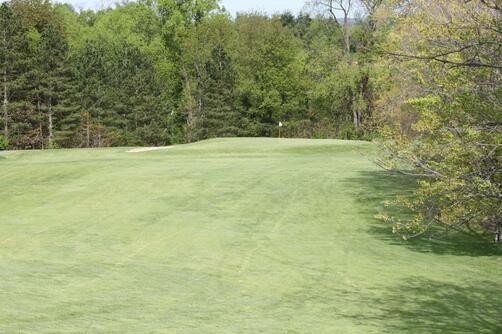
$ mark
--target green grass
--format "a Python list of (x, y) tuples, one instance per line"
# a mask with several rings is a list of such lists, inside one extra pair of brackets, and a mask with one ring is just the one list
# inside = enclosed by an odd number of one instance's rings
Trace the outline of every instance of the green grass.
[(358, 142), (260, 139), (212, 140), (162, 151), (132, 154), (120, 149), (41, 151), (4, 153), (0, 162), (0, 333), (502, 333), (502, 258), (496, 248), (465, 240), (461, 243), (420, 241), (404, 242), (391, 235), (389, 227), (374, 218), (384, 200), (408, 188), (407, 180), (390, 176), (378, 170), (367, 157), (373, 150), (371, 144)]

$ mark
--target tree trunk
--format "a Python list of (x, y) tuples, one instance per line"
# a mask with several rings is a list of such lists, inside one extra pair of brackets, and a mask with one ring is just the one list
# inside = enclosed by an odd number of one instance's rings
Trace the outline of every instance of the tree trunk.
[(48, 107), (48, 128), (49, 132), (48, 143), (49, 148), (53, 148), (53, 123), (52, 104), (52, 100), (53, 99), (49, 98)]
[(102, 126), (101, 119), (101, 108), (98, 112), (97, 117), (97, 122), (96, 124), (97, 126), (95, 134), (93, 137), (93, 147), (96, 147), (96, 143), (97, 141), (97, 146), (98, 148), (102, 147), (102, 129), (101, 124)]
[(357, 93), (351, 89), (352, 93), (351, 108), (353, 111), (353, 122), (355, 129), (359, 129), (360, 123), (360, 115), (358, 111), (357, 110), (358, 107), (356, 102), (357, 98)]
[(42, 115), (40, 98), (38, 94), (37, 97), (37, 109), (39, 117), (39, 129), (40, 145), (42, 150), (44, 150), (45, 146), (44, 148), (43, 128), (42, 123), (43, 119)]
[[(362, 114), (360, 106), (358, 106), (356, 102), (357, 98), (358, 97), (354, 97), (354, 101), (353, 106), (354, 106), (356, 110), (354, 112), (354, 125), (356, 129), (359, 129), (362, 123)], [(363, 100), (365, 95), (365, 89), (367, 80), (367, 76), (363, 76), (360, 81), (359, 84), (359, 90), (358, 92), (360, 100)]]
[[(8, 96), (7, 73), (7, 58), (4, 58), (3, 79), (3, 101), (2, 108), (4, 120), (4, 130), (3, 128), (5, 138), (8, 139), (9, 134), (8, 121)], [(6, 29), (4, 28), (2, 36), (3, 48), (4, 46), (6, 52), (8, 48), (7, 43)]]
[(89, 148), (90, 146), (90, 115), (88, 114), (86, 114), (86, 147)]
[(345, 48), (346, 53), (349, 54), (350, 52), (350, 34), (349, 17), (349, 13), (348, 11), (344, 11), (344, 20), (343, 33)]
[(502, 223), (498, 223), (496, 224), (495, 237), (495, 242), (498, 243), (502, 243)]
[[(134, 111), (134, 131), (137, 131), (138, 127), (138, 120), (139, 116), (138, 113), (138, 109), (135, 108)], [(140, 96), (140, 94), (138, 88), (136, 88), (135, 91), (135, 96)]]
[(192, 91), (189, 78), (186, 71), (185, 72), (184, 66), (181, 72), (184, 82), (185, 98), (187, 98), (186, 103), (184, 107), (186, 112), (186, 124), (185, 137), (188, 143), (191, 143), (193, 140), (193, 136), (195, 125), (196, 112), (195, 109), (196, 107), (194, 106), (195, 102), (192, 99)]
[(2, 105), (4, 121), (4, 135), (7, 140), (9, 135), (8, 120), (8, 102), (9, 104), (8, 98), (7, 77), (7, 71), (6, 67), (4, 67), (3, 76), (3, 105)]

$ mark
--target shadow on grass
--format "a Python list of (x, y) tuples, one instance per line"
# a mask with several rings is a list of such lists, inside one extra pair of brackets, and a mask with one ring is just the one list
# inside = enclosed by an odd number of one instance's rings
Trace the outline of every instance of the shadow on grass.
[(368, 317), (359, 315), (353, 317), (361, 321), (375, 321), (379, 323), (384, 322), (385, 332), (392, 333), (502, 333), (502, 322), (500, 318), (502, 311), (502, 300), (499, 295), (502, 290), (502, 283), (474, 280), (468, 282), (468, 286), (414, 277), (402, 283), (375, 300), (371, 301), (380, 305), (378, 315)]
[(416, 183), (413, 178), (401, 175), (392, 174), (385, 171), (362, 172), (359, 177), (346, 180), (353, 189), (359, 189), (358, 199), (366, 209), (362, 212), (367, 215), (372, 224), (369, 229), (369, 233), (380, 239), (392, 244), (407, 247), (415, 251), (422, 252), (430, 252), (438, 254), (470, 256), (481, 256), (502, 255), (502, 247), (494, 244), (487, 238), (483, 239), (476, 235), (465, 233), (452, 233), (442, 235), (440, 240), (431, 240), (425, 237), (406, 241), (392, 233), (392, 226), (374, 217), (379, 213), (385, 212), (393, 216), (403, 216), (407, 214), (403, 211), (396, 208), (385, 208), (383, 203), (387, 200), (393, 199), (397, 195), (405, 195), (411, 191)]

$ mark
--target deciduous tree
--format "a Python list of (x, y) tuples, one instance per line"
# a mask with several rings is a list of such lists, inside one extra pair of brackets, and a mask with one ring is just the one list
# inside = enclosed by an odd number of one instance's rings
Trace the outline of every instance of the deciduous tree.
[(398, 7), (391, 7), (397, 24), (391, 31), (387, 52), (401, 62), (398, 67), (413, 68), (412, 76), (404, 80), (413, 81), (418, 89), (414, 97), (406, 100), (396, 112), (413, 113), (415, 120), (409, 131), (386, 127), (383, 148), (389, 158), (381, 163), (388, 169), (398, 169), (419, 178), (417, 189), (412, 197), (398, 200), (399, 204), (406, 206), (414, 215), (411, 220), (388, 219), (395, 222), (395, 231), (409, 237), (437, 231), (466, 230), (494, 233), (498, 242), (502, 241), (502, 105), (501, 75), (502, 61), (502, 21), (501, 10), (496, 1), (477, 1), (415, 0), (397, 3)]

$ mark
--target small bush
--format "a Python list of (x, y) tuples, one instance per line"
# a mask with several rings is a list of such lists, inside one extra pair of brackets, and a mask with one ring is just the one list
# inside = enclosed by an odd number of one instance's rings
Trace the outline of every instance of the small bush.
[(353, 124), (349, 123), (345, 124), (344, 124), (340, 127), (338, 136), (340, 139), (351, 140), (356, 140), (360, 139), (361, 134), (360, 130), (355, 128)]
[(0, 151), (5, 150), (9, 147), (9, 143), (7, 139), (2, 135), (0, 135)]

